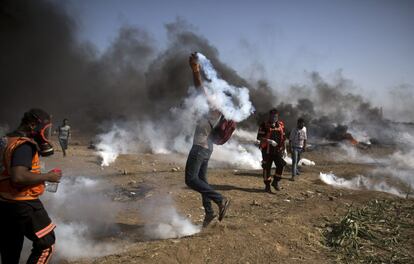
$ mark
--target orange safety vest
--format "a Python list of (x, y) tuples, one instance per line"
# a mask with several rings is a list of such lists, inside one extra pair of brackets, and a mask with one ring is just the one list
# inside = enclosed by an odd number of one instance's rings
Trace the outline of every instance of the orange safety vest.
[[(268, 123), (265, 123), (265, 131), (260, 131), (264, 134), (263, 138), (268, 139), (270, 139), (273, 132), (277, 132), (280, 133), (280, 142), (278, 146), (277, 146), (281, 152), (284, 148), (285, 135), (284, 130), (284, 124), (282, 121), (278, 121), (279, 125), (280, 126), (272, 128)], [(260, 149), (265, 150), (269, 153), (269, 149), (270, 145), (268, 141), (266, 140), (262, 140), (260, 144)]]
[[(45, 188), (45, 184), (43, 183), (33, 185), (25, 186), (18, 185), (12, 182), (10, 178), (11, 168), (11, 163), (13, 154), (17, 147), (25, 143), (31, 143), (37, 145), (32, 139), (25, 137), (7, 137), (8, 141), (5, 149), (3, 158), (4, 169), (0, 177), (0, 198), (8, 200), (14, 200), (18, 201), (25, 200), (33, 200), (38, 198), (44, 192)], [(31, 172), (37, 174), (41, 174), (39, 155), (37, 150), (32, 160)]]

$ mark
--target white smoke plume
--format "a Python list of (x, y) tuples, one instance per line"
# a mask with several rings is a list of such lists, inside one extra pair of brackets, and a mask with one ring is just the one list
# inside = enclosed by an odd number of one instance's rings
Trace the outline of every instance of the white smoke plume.
[(143, 216), (146, 221), (145, 230), (147, 236), (152, 239), (160, 239), (179, 238), (193, 235), (201, 231), (201, 227), (193, 224), (189, 219), (179, 214), (176, 209), (173, 201), (170, 195), (164, 196), (154, 196), (146, 200), (144, 204), (140, 209), (140, 215)]
[(260, 150), (256, 145), (252, 144), (243, 144), (239, 143), (236, 139), (232, 139), (224, 145), (219, 147), (215, 147), (211, 159), (219, 162), (226, 163), (237, 168), (242, 169), (261, 169), (261, 164), (262, 156)]
[(350, 180), (338, 177), (332, 173), (324, 173), (320, 172), (320, 179), (325, 183), (337, 187), (358, 190), (370, 190), (384, 192), (392, 194), (401, 197), (406, 197), (407, 193), (395, 187), (393, 187), (388, 184), (382, 179), (369, 178), (361, 175), (358, 175)]
[(371, 145), (370, 138), (369, 134), (367, 132), (356, 129), (355, 128), (351, 126), (348, 130), (348, 132), (352, 135), (355, 140), (361, 143), (364, 143), (368, 145)]
[[(115, 161), (119, 154), (123, 154), (128, 153), (131, 149), (130, 143), (133, 142), (133, 136), (129, 131), (114, 125), (110, 131), (106, 133), (98, 135), (99, 142), (96, 147), (97, 147), (97, 153), (101, 158), (101, 166), (108, 166)], [(127, 140), (131, 138), (132, 140)]]
[(324, 176), (325, 179), (331, 178), (325, 181), (327, 184), (331, 184), (337, 186), (342, 186), (346, 188), (376, 190), (386, 192), (400, 196), (408, 196), (413, 194), (414, 182), (413, 171), (414, 173), (414, 134), (412, 130), (397, 127), (395, 132), (393, 130), (396, 144), (394, 147), (398, 149), (394, 153), (381, 157), (376, 157), (368, 154), (369, 150), (362, 151), (351, 145), (341, 145), (340, 152), (334, 155), (336, 161), (341, 162), (351, 162), (363, 164), (370, 164), (375, 165), (375, 168), (369, 171), (367, 175), (363, 176), (359, 175), (351, 180), (347, 180), (336, 177), (328, 176)]
[(224, 80), (219, 78), (216, 71), (209, 60), (202, 54), (198, 52), (198, 58), (202, 69), (209, 81), (205, 82), (204, 85), (207, 96), (209, 98), (214, 102), (214, 106), (224, 115), (226, 119), (232, 120), (239, 122), (247, 118), (255, 111), (249, 97), (249, 90), (244, 87), (236, 87), (229, 84)]
[[(209, 111), (211, 107), (219, 109), (226, 118), (239, 122), (250, 116), (254, 109), (249, 98), (249, 92), (247, 88), (232, 86), (225, 81), (219, 78), (217, 73), (208, 59), (203, 55), (198, 52), (198, 57), (203, 70), (208, 80), (204, 81), (204, 86), (207, 96), (197, 91), (192, 87), (190, 88), (187, 96), (183, 101), (181, 107), (172, 108), (163, 119), (153, 120), (142, 120), (134, 122), (125, 122), (112, 126), (110, 130), (98, 136), (97, 153), (102, 159), (101, 166), (107, 166), (114, 162), (120, 154), (134, 153), (148, 150), (154, 153), (167, 153), (172, 152), (187, 153), (191, 147), (194, 130), (196, 125), (196, 121)], [(216, 148), (219, 153), (212, 157), (221, 160), (228, 161), (228, 155), (224, 159), (220, 153), (221, 152), (236, 158), (228, 163), (235, 165), (242, 165), (247, 168), (257, 168), (260, 164), (260, 160), (256, 163), (260, 154), (254, 146), (242, 145), (234, 140), (233, 143)], [(213, 102), (213, 106), (209, 105)]]
[(106, 188), (105, 184), (101, 181), (84, 177), (64, 177), (62, 181), (60, 182), (56, 193), (50, 193), (46, 192), (43, 197), (44, 204), (52, 220), (57, 226), (55, 230), (56, 238), (56, 251), (54, 259), (76, 260), (80, 258), (104, 256), (115, 252), (120, 248), (114, 242), (105, 242), (105, 234), (113, 233), (116, 229), (115, 222), (115, 218), (121, 209), (121, 205), (112, 201), (102, 190)]
[(376, 163), (379, 164), (385, 161), (383, 159), (375, 158), (368, 154), (364, 154), (357, 148), (353, 145), (347, 144), (340, 144), (339, 149), (333, 153), (331, 155), (335, 161), (340, 162), (348, 162), (360, 164), (372, 164)]
[(250, 142), (252, 143), (256, 141), (257, 136), (257, 132), (254, 132), (242, 129), (237, 129), (234, 133), (233, 135), (233, 139), (236, 138), (240, 140), (241, 141)]

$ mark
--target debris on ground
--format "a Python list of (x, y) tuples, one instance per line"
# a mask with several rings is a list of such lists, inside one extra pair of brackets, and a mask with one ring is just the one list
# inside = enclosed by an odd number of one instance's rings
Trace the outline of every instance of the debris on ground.
[(337, 255), (339, 263), (413, 263), (414, 255), (412, 238), (414, 234), (414, 200), (375, 200), (370, 201), (366, 206), (360, 208), (356, 208), (350, 205), (347, 214), (338, 222), (328, 224), (324, 231), (325, 243)]

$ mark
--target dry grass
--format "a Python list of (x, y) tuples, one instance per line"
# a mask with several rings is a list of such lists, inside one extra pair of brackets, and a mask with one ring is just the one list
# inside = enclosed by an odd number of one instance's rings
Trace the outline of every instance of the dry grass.
[(331, 248), (336, 255), (337, 262), (342, 263), (413, 263), (414, 258), (412, 237), (414, 226), (414, 204), (413, 200), (373, 200), (361, 208), (356, 208), (350, 205), (347, 214), (338, 222), (327, 225), (324, 234), (326, 245)]

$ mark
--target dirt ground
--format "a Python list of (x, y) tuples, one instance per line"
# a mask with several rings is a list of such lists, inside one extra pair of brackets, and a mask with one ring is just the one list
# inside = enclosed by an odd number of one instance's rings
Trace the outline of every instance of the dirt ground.
[[(99, 238), (118, 242), (124, 246), (117, 253), (94, 259), (84, 259), (71, 262), (62, 260), (58, 263), (289, 263), (335, 263), (335, 255), (324, 245), (322, 232), (329, 219), (342, 216), (346, 212), (348, 204), (361, 205), (372, 199), (402, 199), (397, 197), (379, 192), (336, 189), (323, 183), (319, 178), (319, 173), (332, 171), (339, 176), (350, 177), (372, 168), (374, 164), (357, 164), (336, 162), (331, 159), (335, 147), (322, 147), (306, 153), (303, 156), (316, 162), (316, 166), (302, 168), (300, 177), (294, 182), (288, 180), (290, 173), (288, 167), (285, 171), (281, 183), (282, 191), (272, 194), (264, 193), (261, 170), (240, 170), (236, 168), (209, 168), (209, 182), (221, 193), (233, 201), (225, 219), (221, 222), (214, 221), (211, 225), (195, 235), (178, 239), (150, 240), (145, 236), (143, 228), (144, 223), (135, 210), (150, 194), (168, 192), (174, 199), (177, 208), (180, 213), (190, 218), (193, 223), (201, 225), (203, 214), (200, 195), (185, 186), (184, 177), (185, 156), (176, 154), (166, 155), (139, 154), (133, 155), (121, 155), (114, 164), (104, 170), (100, 168), (97, 156), (85, 143), (76, 142), (70, 146), (68, 157), (63, 158), (60, 151), (46, 161), (49, 167), (60, 166), (67, 175), (81, 175), (93, 177), (99, 177), (108, 181), (117, 189), (126, 193), (133, 192), (138, 194), (132, 199), (114, 194), (114, 200), (125, 205), (117, 217), (116, 224), (119, 228), (116, 233), (106, 234)], [(378, 148), (369, 150), (379, 156), (386, 155), (390, 150)]]

